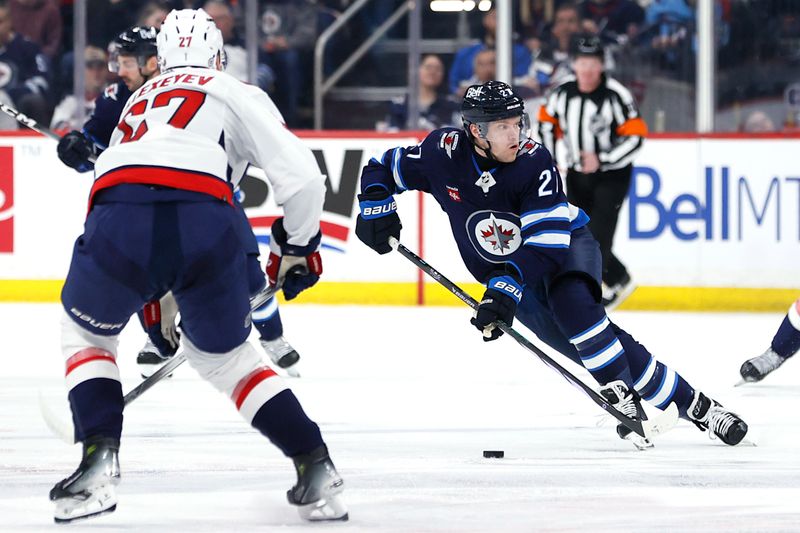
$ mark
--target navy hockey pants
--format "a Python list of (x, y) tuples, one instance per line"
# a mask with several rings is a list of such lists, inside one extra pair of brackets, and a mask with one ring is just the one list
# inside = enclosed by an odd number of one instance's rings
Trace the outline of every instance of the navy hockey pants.
[(86, 220), (84, 233), (76, 241), (69, 273), (62, 294), (62, 302), (67, 313), (80, 325), (95, 334), (117, 335), (130, 318), (143, 304), (172, 290), (181, 311), (183, 332), (199, 350), (216, 353), (230, 351), (244, 342), (250, 333), (249, 283), (245, 245), (241, 240), (240, 217), (230, 205), (210, 198), (184, 202), (137, 203), (111, 202), (95, 204)]
[(599, 383), (604, 384), (619, 379), (638, 391), (642, 398), (661, 408), (674, 401), (684, 417), (694, 394), (694, 389), (678, 374), (652, 356), (647, 349), (621, 328), (609, 320), (601, 303), (601, 258), (599, 246), (589, 230), (585, 227), (572, 231), (569, 255), (565, 263), (555, 276), (539, 284), (527, 286), (516, 314), (517, 319), (536, 334), (542, 341), (587, 369)]

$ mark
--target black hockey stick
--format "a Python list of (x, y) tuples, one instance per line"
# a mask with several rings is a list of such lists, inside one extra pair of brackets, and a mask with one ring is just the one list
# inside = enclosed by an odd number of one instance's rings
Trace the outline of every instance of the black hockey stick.
[[(623, 425), (642, 437), (649, 438), (670, 429), (677, 421), (677, 409), (673, 402), (664, 412), (669, 417), (660, 417), (653, 420), (640, 421), (629, 418), (612, 406), (598, 393), (579, 379), (514, 329), (501, 321), (496, 325), (522, 346), (539, 357), (545, 364), (560, 374), (571, 384), (580, 390)], [(479, 303), (463, 290), (394, 238), (390, 236), (389, 245), (446, 288), (473, 309), (477, 309)]]
[(9, 106), (0, 102), (0, 110), (13, 118), (18, 122), (23, 125), (46, 136), (58, 141), (62, 138), (47, 127), (41, 125), (33, 119)]
[[(181, 351), (166, 362), (155, 372), (130, 391), (124, 397), (124, 403), (126, 407), (145, 392), (171, 373), (186, 361), (185, 351)], [(53, 433), (69, 444), (74, 444), (74, 428), (71, 423), (58, 416), (45, 400), (40, 389), (38, 398), (41, 413), (46, 424)], [(281, 286), (273, 287), (267, 286), (250, 299), (251, 312), (256, 310), (276, 294)]]

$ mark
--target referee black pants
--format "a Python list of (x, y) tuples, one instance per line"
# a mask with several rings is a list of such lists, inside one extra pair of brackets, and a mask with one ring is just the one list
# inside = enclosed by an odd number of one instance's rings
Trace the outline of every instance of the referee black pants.
[(619, 211), (629, 189), (632, 175), (632, 164), (620, 169), (584, 174), (570, 169), (567, 174), (567, 194), (569, 202), (583, 209), (590, 216), (589, 228), (601, 247), (603, 280), (608, 287), (619, 283), (629, 275), (625, 267), (612, 251), (613, 240), (617, 225)]

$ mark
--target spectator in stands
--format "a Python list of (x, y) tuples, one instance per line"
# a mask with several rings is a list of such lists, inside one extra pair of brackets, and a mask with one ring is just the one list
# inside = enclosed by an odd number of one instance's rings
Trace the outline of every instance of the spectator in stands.
[[(482, 22), (484, 30), (484, 37), (482, 42), (462, 49), (456, 53), (449, 75), (450, 92), (454, 94), (463, 94), (466, 81), (472, 78), (474, 74), (473, 68), (475, 57), (480, 51), (495, 48), (496, 22), (496, 9), (490, 9), (483, 17)], [(530, 63), (530, 54), (527, 48), (521, 44), (514, 42), (512, 52), (512, 76), (517, 77), (523, 76), (527, 73)]]
[(644, 11), (640, 5), (633, 0), (584, 0), (578, 5), (582, 21), (582, 27), (585, 32), (600, 35), (603, 40), (623, 44), (636, 38), (645, 18)]
[[(526, 28), (525, 37), (525, 46), (529, 49), (531, 56), (531, 62), (528, 72), (520, 79), (514, 80), (522, 98), (533, 98), (541, 95), (550, 88), (560, 85), (568, 76), (572, 74), (570, 52), (570, 48), (573, 36), (580, 31), (580, 16), (577, 8), (573, 3), (565, 2), (556, 9), (553, 21), (549, 31), (545, 31), (541, 34), (537, 32), (537, 26)], [(537, 105), (530, 109), (539, 109)]]
[[(140, 1), (120, 0), (87, 0), (87, 43), (102, 49), (106, 49), (111, 41), (116, 38), (119, 34), (133, 24), (140, 6)], [(71, 69), (74, 60), (70, 54), (67, 66)], [(70, 35), (68, 41), (72, 40)]]
[(309, 84), (303, 68), (303, 56), (310, 57), (317, 38), (317, 21), (318, 11), (316, 5), (309, 0), (270, 0), (262, 4), (261, 25), (261, 38), (259, 62), (267, 64), (273, 70), (278, 81), (275, 85), (274, 97), (276, 104), (282, 113), (288, 126), (295, 128), (298, 124), (298, 104), (302, 92), (308, 90)]
[(169, 5), (163, 1), (150, 1), (142, 7), (137, 18), (137, 26), (154, 27), (159, 30), (162, 23), (171, 9)]
[(8, 0), (8, 7), (10, 11), (12, 23), (15, 31), (39, 46), (42, 52), (48, 59), (50, 66), (58, 54), (61, 45), (62, 29), (62, 22), (57, 0)]
[(459, 112), (459, 105), (456, 101), (449, 98), (444, 90), (445, 68), (441, 59), (437, 55), (431, 54), (423, 57), (418, 70), (419, 84), (418, 102), (419, 108), (419, 121), (417, 125), (407, 125), (408, 117), (408, 96), (393, 101), (390, 108), (389, 123), (389, 130), (411, 129), (430, 130), (442, 127), (456, 125), (461, 121), (454, 119), (454, 114)]
[(774, 122), (766, 112), (757, 109), (749, 114), (740, 128), (742, 132), (749, 133), (764, 133), (773, 132), (777, 130)]
[(0, 100), (14, 106), (19, 111), (29, 116), (38, 122), (48, 124), (50, 105), (48, 100), (49, 94), (48, 66), (46, 58), (38, 45), (28, 40), (14, 30), (7, 0), (0, 0)]
[[(97, 47), (87, 46), (84, 53), (85, 65), (85, 99), (80, 104), (73, 94), (67, 94), (55, 108), (51, 122), (51, 128), (68, 130), (81, 129), (86, 118), (90, 116), (95, 106), (95, 101), (105, 87), (108, 80), (108, 58), (105, 52)], [(83, 116), (81, 116), (80, 110), (83, 105)]]
[[(233, 10), (225, 0), (209, 0), (203, 5), (203, 9), (211, 17), (222, 34), (227, 61), (226, 72), (241, 81), (249, 82), (249, 77), (245, 44), (236, 31)], [(273, 91), (275, 78), (272, 68), (260, 63), (257, 67), (257, 85), (266, 92)]]
[(694, 7), (689, 5), (688, 0), (654, 0), (648, 7), (646, 13), (646, 20), (649, 29), (650, 45), (662, 67), (672, 70), (693, 65), (692, 37), (694, 32)]

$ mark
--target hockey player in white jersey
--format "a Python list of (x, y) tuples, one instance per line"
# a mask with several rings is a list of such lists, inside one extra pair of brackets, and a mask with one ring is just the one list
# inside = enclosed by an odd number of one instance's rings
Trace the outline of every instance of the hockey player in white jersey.
[(231, 399), (245, 420), (271, 440), (296, 466), (297, 482), (286, 495), (307, 520), (346, 520), (349, 514), (340, 496), (344, 485), (332, 462), (317, 425), (307, 417), (291, 390), (247, 341), (251, 326), (246, 253), (231, 196), (249, 160), (264, 168), (285, 215), (274, 224), (268, 273), (271, 285), (281, 285), (287, 299), (316, 283), (321, 273), (319, 222), (324, 195), (324, 180), (310, 151), (278, 121), (271, 100), (257, 88), (247, 86), (220, 71), (223, 65), (222, 36), (203, 10), (182, 10), (169, 13), (158, 36), (158, 54), (162, 73), (131, 95), (108, 149), (97, 159), (84, 232), (77, 240), (63, 293), (62, 344), (76, 440), (83, 443), (83, 458), (77, 470), (52, 488), (56, 522), (68, 522), (114, 511), (117, 501), (114, 487), (120, 482), (119, 449), (124, 405), (116, 359), (119, 332), (142, 304), (171, 291), (181, 311), (185, 353), (193, 369)]

